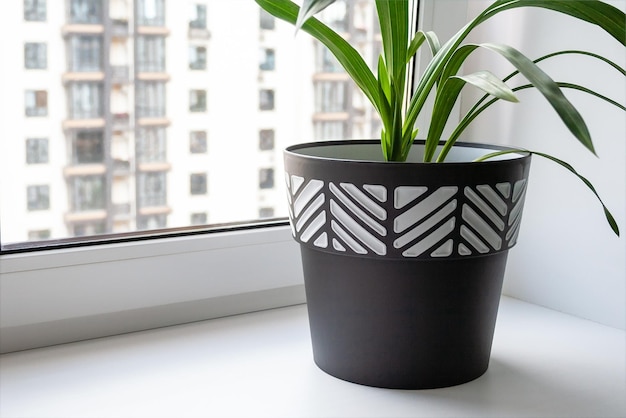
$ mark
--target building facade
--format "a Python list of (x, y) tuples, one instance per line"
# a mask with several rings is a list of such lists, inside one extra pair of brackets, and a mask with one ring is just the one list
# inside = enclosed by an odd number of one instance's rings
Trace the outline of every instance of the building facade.
[[(5, 31), (1, 55), (12, 59), (5, 61), (2, 76), (4, 134), (0, 144), (0, 232), (3, 243), (186, 226), (237, 222), (286, 215), (282, 174), (282, 148), (294, 142), (351, 137), (377, 137), (380, 126), (370, 107), (326, 49), (304, 33), (294, 38), (293, 28), (262, 12), (254, 2), (220, 0), (177, 2), (169, 0), (19, 0), (0, 4), (0, 20)], [(358, 45), (370, 62), (375, 63), (380, 49), (379, 35), (374, 29), (374, 10), (371, 1), (338, 2), (324, 12), (324, 20)]]

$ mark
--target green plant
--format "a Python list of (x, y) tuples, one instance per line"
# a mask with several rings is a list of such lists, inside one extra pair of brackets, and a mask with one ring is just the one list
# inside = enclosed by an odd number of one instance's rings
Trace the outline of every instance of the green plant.
[[(409, 0), (375, 0), (382, 37), (383, 52), (379, 58), (376, 77), (356, 50), (337, 33), (313, 16), (336, 0), (305, 0), (301, 9), (290, 0), (255, 0), (261, 7), (277, 18), (290, 22), (319, 40), (330, 50), (371, 103), (382, 121), (381, 144), (384, 158), (388, 161), (405, 161), (418, 131), (415, 125), (418, 115), (424, 111), (429, 96), (434, 95), (425, 147), (424, 162), (442, 162), (461, 134), (480, 113), (499, 100), (517, 102), (515, 91), (531, 88), (535, 88), (542, 93), (577, 140), (590, 151), (595, 154), (590, 134), (581, 115), (563, 93), (561, 89), (572, 89), (588, 93), (624, 110), (623, 105), (580, 85), (556, 82), (535, 64), (539, 62), (562, 54), (578, 54), (601, 60), (626, 76), (626, 71), (608, 59), (590, 52), (578, 50), (560, 51), (532, 60), (511, 46), (493, 43), (463, 43), (474, 28), (502, 11), (523, 7), (539, 7), (566, 14), (598, 26), (623, 45), (626, 45), (626, 15), (617, 8), (597, 0), (497, 0), (468, 23), (442, 46), (435, 33), (419, 31), (409, 40)], [(458, 74), (466, 59), (479, 47), (499, 53), (517, 69), (502, 80), (487, 70), (465, 75)], [(452, 110), (464, 86), (470, 84), (486, 93), (458, 123), (448, 138), (442, 141), (442, 136)], [(420, 47), (425, 44), (429, 46), (432, 58), (413, 90), (411, 97), (407, 88), (407, 68)], [(542, 153), (523, 150), (506, 152), (531, 152), (555, 162), (573, 173), (587, 185), (602, 204), (606, 218), (614, 232), (619, 235), (617, 223), (600, 198), (592, 184), (567, 163), (555, 157)], [(519, 73), (530, 83), (511, 88), (505, 83)], [(502, 153), (494, 153), (480, 158), (484, 160)], [(440, 144), (444, 145), (435, 159), (435, 154)]]

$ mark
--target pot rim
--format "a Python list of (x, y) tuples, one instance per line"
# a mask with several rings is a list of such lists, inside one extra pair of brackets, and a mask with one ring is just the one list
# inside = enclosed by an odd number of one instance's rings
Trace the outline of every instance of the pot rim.
[[(335, 140), (319, 141), (300, 143), (289, 146), (284, 149), (284, 154), (302, 158), (308, 158), (323, 161), (342, 161), (354, 163), (369, 163), (392, 164), (396, 165), (435, 164), (439, 165), (442, 163), (426, 163), (422, 161), (409, 161), (401, 162), (370, 159), (347, 158), (341, 157), (330, 157), (314, 155), (298, 152), (302, 150), (326, 147), (343, 147), (359, 145), (380, 145), (382, 141), (374, 139), (345, 139), (343, 140)], [(453, 148), (462, 148), (483, 149), (489, 152), (493, 152), (510, 150), (515, 152), (483, 161), (444, 161), (444, 165), (458, 165), (475, 164), (480, 165), (530, 158), (531, 153), (511, 147), (484, 143), (480, 143), (457, 141)], [(416, 140), (412, 143), (419, 146), (425, 144), (425, 140)], [(446, 143), (442, 141), (438, 144), (438, 148)]]

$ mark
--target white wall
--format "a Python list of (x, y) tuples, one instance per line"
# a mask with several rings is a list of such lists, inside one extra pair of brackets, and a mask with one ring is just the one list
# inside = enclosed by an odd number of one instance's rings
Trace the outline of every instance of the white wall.
[[(520, 104), (499, 104), (480, 116), (463, 139), (513, 145), (552, 154), (569, 162), (592, 182), (616, 218), (622, 233), (622, 238), (616, 238), (606, 223), (601, 208), (590, 191), (577, 179), (559, 166), (534, 156), (522, 230), (517, 247), (510, 252), (504, 292), (515, 297), (615, 327), (626, 328), (626, 134), (626, 117), (624, 112), (601, 101), (578, 92), (565, 93), (581, 112), (589, 127), (599, 158), (594, 157), (580, 145), (562, 124), (549, 104), (535, 91), (519, 92)], [(495, 42), (511, 44), (532, 58), (560, 49), (586, 49), (605, 55), (624, 67), (626, 56), (622, 46), (603, 32), (569, 17), (538, 9), (529, 9), (504, 13), (479, 28), (472, 40), (479, 42)], [(560, 58), (541, 66), (556, 80), (579, 83), (605, 94), (622, 104), (626, 102), (626, 80), (617, 72), (586, 57)], [(468, 73), (487, 67), (502, 77), (510, 72), (503, 58), (482, 52), (463, 72)], [(473, 17), (490, 2), (469, 0), (467, 13)], [(462, 112), (473, 104), (469, 94), (463, 102)], [(626, 0), (610, 2), (622, 10), (626, 9)]]

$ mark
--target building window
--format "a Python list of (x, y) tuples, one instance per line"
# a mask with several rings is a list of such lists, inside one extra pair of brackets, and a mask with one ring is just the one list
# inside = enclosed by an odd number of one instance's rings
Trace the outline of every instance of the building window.
[(137, 154), (138, 161), (142, 163), (145, 162), (161, 162), (166, 161), (166, 130), (161, 127), (151, 127), (149, 128), (142, 128), (139, 130)]
[(138, 184), (139, 194), (139, 207), (165, 206), (167, 194), (166, 193), (166, 172), (145, 172), (139, 174)]
[(189, 24), (189, 27), (195, 29), (207, 29), (207, 24), (206, 18), (207, 16), (206, 5), (202, 4), (191, 4), (191, 12)]
[(140, 81), (136, 83), (137, 97), (136, 96), (137, 113), (139, 117), (165, 117), (165, 84), (161, 82), (152, 82)]
[(48, 138), (28, 138), (26, 141), (26, 160), (27, 164), (43, 164), (48, 163)]
[(259, 131), (259, 150), (273, 150), (274, 148), (275, 131), (272, 129), (263, 129)]
[(47, 69), (47, 43), (24, 43), (24, 65), (26, 69)]
[(344, 139), (347, 135), (347, 130), (346, 123), (342, 121), (319, 121), (314, 123), (314, 139), (317, 140)]
[(264, 10), (260, 9), (260, 19), (259, 23), (261, 29), (270, 30), (276, 29), (275, 28), (275, 18)]
[(84, 222), (73, 224), (71, 228), (75, 237), (96, 235), (99, 234), (104, 234), (106, 231), (106, 224), (102, 220), (97, 222)]
[(275, 105), (275, 97), (274, 90), (266, 89), (262, 89), (259, 93), (259, 110), (273, 110)]
[(274, 188), (274, 168), (264, 168), (259, 170), (259, 189), (269, 189)]
[(78, 176), (70, 178), (70, 194), (72, 211), (76, 212), (105, 209), (106, 203), (105, 184), (105, 180), (104, 176), (98, 175), (91, 175), (87, 176)]
[(142, 216), (138, 217), (137, 222), (137, 227), (139, 230), (158, 229), (167, 228), (167, 215), (163, 214), (152, 215)]
[(74, 23), (89, 24), (98, 24), (102, 22), (102, 0), (71, 0), (70, 5), (70, 22)]
[(190, 217), (190, 224), (193, 225), (204, 225), (208, 223), (208, 216), (206, 212), (202, 212), (200, 213), (192, 213)]
[(72, 162), (75, 164), (85, 164), (104, 163), (104, 133), (100, 130), (89, 130), (87, 131), (78, 131), (73, 134), (72, 149)]
[(165, 26), (165, 13), (164, 0), (138, 0), (138, 16), (137, 21), (138, 25), (147, 26)]
[(51, 231), (48, 229), (45, 229), (41, 230), (32, 230), (28, 231), (28, 240), (30, 241), (45, 240), (50, 238), (51, 236)]
[(259, 218), (263, 219), (264, 218), (271, 218), (275, 216), (275, 209), (272, 207), (262, 207), (260, 208), (259, 209)]
[(195, 173), (190, 175), (190, 195), (203, 195), (207, 194), (208, 187), (207, 174), (205, 173)]
[(326, 46), (319, 42), (315, 42), (315, 56), (316, 70), (317, 72), (332, 73), (343, 72), (345, 71), (338, 61)]
[(47, 116), (47, 91), (43, 90), (27, 90), (25, 93), (25, 115), (31, 117), (36, 117)]
[(70, 38), (70, 46), (71, 50), (69, 56), (69, 66), (71, 71), (82, 72), (93, 72), (102, 71), (103, 41), (101, 36), (77, 35)]
[(189, 112), (205, 112), (207, 108), (206, 97), (206, 90), (191, 90), (189, 96)]
[(70, 106), (69, 112), (71, 119), (89, 119), (102, 117), (103, 113), (103, 87), (101, 83), (81, 82), (71, 83), (69, 88)]
[(325, 81), (315, 83), (315, 108), (316, 112), (343, 112), (347, 111), (347, 92), (348, 90), (346, 82), (339, 82)]
[(207, 135), (205, 131), (191, 131), (190, 134), (190, 153), (195, 154), (200, 154), (207, 153), (208, 149), (207, 139)]
[(35, 185), (27, 187), (27, 207), (29, 211), (45, 210), (49, 209), (50, 205), (50, 191), (48, 185)]
[(338, 32), (348, 32), (349, 22), (348, 6), (346, 0), (342, 0), (334, 2), (333, 7), (329, 7), (323, 10), (321, 20), (326, 23), (333, 29)]
[(46, 7), (46, 0), (24, 0), (24, 20), (29, 21), (46, 21), (47, 16), (46, 15), (47, 10)]
[(189, 48), (189, 68), (193, 70), (205, 70), (207, 62), (207, 51), (205, 46), (199, 46), (191, 45)]
[(139, 72), (161, 72), (165, 71), (165, 38), (162, 36), (137, 36), (137, 64)]
[(260, 49), (259, 68), (265, 71), (270, 71), (275, 69), (275, 49), (262, 48)]

